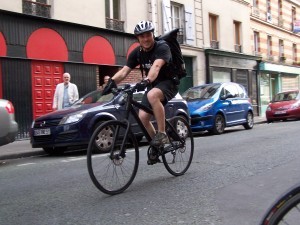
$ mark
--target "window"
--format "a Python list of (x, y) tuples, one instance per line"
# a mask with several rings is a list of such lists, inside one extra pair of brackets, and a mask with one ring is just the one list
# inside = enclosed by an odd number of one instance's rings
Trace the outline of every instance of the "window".
[(236, 21), (233, 22), (234, 28), (234, 32), (235, 50), (237, 52), (241, 52), (242, 48), (241, 50), (241, 23)]
[(252, 15), (259, 18), (260, 14), (260, 12), (258, 8), (258, 0), (253, 0), (252, 11)]
[(266, 11), (267, 9), (266, 17), (266, 21), (270, 23), (272, 23), (272, 19), (271, 8), (271, 0), (267, 0)]
[(292, 51), (293, 56), (293, 60), (296, 64), (297, 62), (297, 45), (295, 44), (293, 44), (293, 53)]
[(268, 14), (269, 13), (271, 13), (271, 0), (267, 0), (266, 5)]
[(26, 14), (38, 16), (43, 17), (50, 18), (50, 12), (51, 6), (49, 5), (47, 0), (23, 0), (23, 13)]
[(255, 31), (254, 34), (254, 55), (259, 55), (260, 50), (259, 47), (259, 33)]
[(272, 51), (272, 38), (273, 37), (269, 36), (267, 38), (267, 56), (269, 60), (273, 60)]
[(209, 23), (210, 35), (210, 39), (211, 47), (215, 49), (219, 49), (218, 34), (218, 30), (217, 26), (218, 16), (213, 15), (209, 15)]
[(183, 35), (185, 32), (184, 28), (185, 26), (184, 8), (183, 5), (179, 4), (178, 4), (171, 2), (171, 23), (172, 29), (178, 28), (180, 29), (179, 33), (178, 38), (179, 43), (184, 43), (184, 39)]
[(286, 57), (285, 59), (284, 52), (284, 45), (283, 40), (280, 39), (279, 42), (279, 61), (281, 62), (285, 61)]
[(296, 19), (296, 8), (294, 7), (292, 7), (292, 31), (294, 27), (293, 28), (294, 24), (294, 23)]
[(258, 0), (253, 0), (253, 7), (257, 8), (258, 6)]
[(106, 24), (106, 28), (114, 30), (123, 31), (124, 31), (124, 21), (121, 21), (121, 9), (120, 0), (105, 0), (105, 8)]
[(283, 27), (283, 20), (282, 13), (283, 15), (282, 10), (282, 0), (278, 0), (278, 26)]

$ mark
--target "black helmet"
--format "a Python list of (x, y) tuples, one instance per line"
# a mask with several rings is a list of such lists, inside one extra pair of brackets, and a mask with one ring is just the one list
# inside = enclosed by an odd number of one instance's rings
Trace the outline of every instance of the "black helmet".
[(136, 26), (134, 30), (134, 34), (137, 35), (139, 35), (146, 32), (150, 32), (148, 31), (152, 32), (154, 31), (154, 27), (152, 22), (148, 21), (142, 21), (140, 22), (136, 25)]

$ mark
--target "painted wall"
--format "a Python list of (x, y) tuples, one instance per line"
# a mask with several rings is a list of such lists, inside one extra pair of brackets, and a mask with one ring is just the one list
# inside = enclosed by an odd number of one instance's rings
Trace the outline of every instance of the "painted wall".
[[(299, 56), (300, 48), (299, 40), (300, 34), (298, 33), (294, 33), (292, 30), (292, 7), (295, 7), (297, 13), (296, 15), (296, 19), (299, 19), (298, 14), (299, 16), (300, 6), (299, 4), (292, 4), (291, 1), (283, 0), (282, 3), (282, 13), (280, 16), (279, 13), (278, 4), (273, 2), (271, 4), (271, 20), (267, 21), (266, 15), (267, 11), (266, 4), (262, 3), (259, 3), (256, 9), (252, 9), (250, 29), (251, 41), (251, 47), (254, 52), (254, 32), (259, 32), (259, 50), (258, 54), (262, 56), (264, 60), (279, 63), (279, 40), (283, 40), (284, 48), (284, 55), (286, 58), (285, 63), (288, 64), (298, 63), (300, 60), (300, 54)], [(267, 42), (268, 36), (271, 36), (272, 41), (271, 48), (271, 59), (268, 55), (268, 51)], [(296, 44), (297, 48), (297, 60), (298, 61), (294, 62), (293, 55), (293, 44)]]
[(105, 1), (93, 0), (78, 1), (70, 0), (50, 0), (49, 2), (51, 6), (51, 14), (53, 19), (65, 21), (80, 24), (98, 27), (105, 28)]
[(0, 0), (0, 9), (6, 10), (8, 11), (17, 12), (21, 13), (22, 11), (22, 0)]
[(250, 10), (249, 3), (246, 1), (224, 0), (220, 1), (219, 0), (217, 5), (215, 0), (203, 0), (203, 21), (204, 45), (205, 48), (210, 48), (210, 43), (209, 20), (209, 14), (212, 14), (218, 16), (218, 34), (219, 46), (220, 50), (230, 51), (234, 52), (234, 30), (233, 21), (237, 21), (242, 23), (241, 35), (242, 39), (242, 52), (246, 54), (252, 54), (250, 44), (250, 33), (249, 29), (250, 25)]

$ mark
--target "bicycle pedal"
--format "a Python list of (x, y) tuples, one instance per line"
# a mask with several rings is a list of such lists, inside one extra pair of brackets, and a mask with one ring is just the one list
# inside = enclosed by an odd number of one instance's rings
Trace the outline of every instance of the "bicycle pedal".
[(157, 163), (161, 163), (161, 160), (160, 159), (154, 160), (149, 160), (148, 158), (147, 163), (149, 165), (153, 165)]

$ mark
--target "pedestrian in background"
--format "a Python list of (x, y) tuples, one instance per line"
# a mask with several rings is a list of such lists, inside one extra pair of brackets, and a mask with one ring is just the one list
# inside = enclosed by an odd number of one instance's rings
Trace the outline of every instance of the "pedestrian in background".
[(104, 89), (108, 82), (110, 78), (110, 76), (104, 76), (104, 83), (100, 86), (99, 86), (98, 90), (102, 90), (101, 91)]
[(68, 107), (70, 107), (75, 101), (79, 99), (79, 97), (78, 90), (76, 85), (70, 82), (71, 78), (71, 75), (68, 73), (64, 73), (63, 76), (63, 82), (58, 84), (57, 83), (56, 89), (54, 94), (53, 103), (53, 110), (57, 110), (62, 109)]

